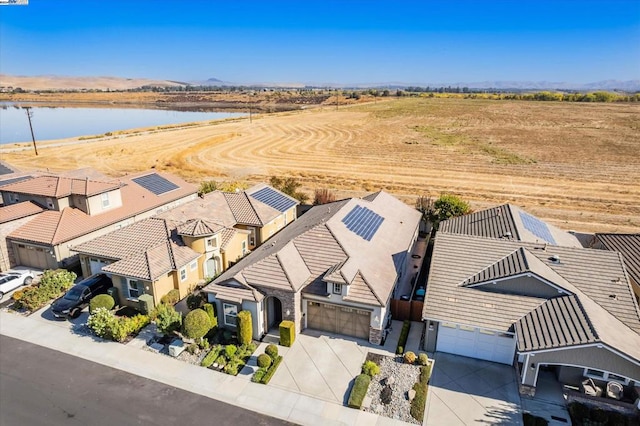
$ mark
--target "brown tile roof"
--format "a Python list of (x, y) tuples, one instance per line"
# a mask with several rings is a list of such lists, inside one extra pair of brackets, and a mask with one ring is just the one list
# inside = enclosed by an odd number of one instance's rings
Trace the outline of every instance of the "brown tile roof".
[(637, 283), (640, 285), (640, 233), (632, 234), (605, 234), (600, 233), (596, 234), (597, 238), (607, 250), (620, 252), (623, 256), (626, 267), (630, 277)]
[(198, 219), (194, 219), (187, 222), (177, 226), (177, 234), (182, 235), (196, 237), (213, 235), (219, 232), (225, 228), (225, 226), (217, 223), (206, 220)]
[(32, 221), (11, 233), (8, 237), (17, 240), (55, 245), (72, 240), (81, 236), (135, 216), (139, 214), (165, 206), (172, 202), (185, 197), (196, 194), (197, 188), (177, 177), (167, 174), (160, 174), (180, 187), (179, 189), (162, 194), (156, 195), (132, 181), (132, 178), (150, 173), (146, 172), (136, 175), (130, 175), (119, 180), (124, 185), (120, 188), (122, 200), (122, 206), (94, 215), (88, 215), (79, 209), (70, 207), (65, 209), (61, 212), (55, 211), (45, 211)]
[(90, 196), (117, 189), (122, 185), (120, 182), (103, 182), (84, 179), (76, 179), (49, 175), (51, 176), (40, 176), (3, 186), (2, 191), (36, 195), (57, 198), (67, 197), (73, 194), (79, 195)]
[(222, 242), (221, 240), (220, 249), (224, 251), (232, 239), (238, 232), (239, 231), (233, 228), (226, 228), (221, 232), (222, 238)]
[(234, 216), (237, 223), (253, 226), (262, 226), (265, 224), (259, 217), (248, 197), (244, 192), (239, 192), (237, 193), (224, 193), (224, 196)]
[(36, 214), (37, 214), (45, 210), (31, 201), (25, 201), (19, 203), (0, 207), (0, 223), (8, 222), (19, 219)]
[(197, 198), (178, 207), (158, 214), (156, 217), (163, 218), (170, 222), (170, 227), (175, 228), (180, 225), (194, 219), (200, 219), (213, 222), (228, 227), (232, 227), (237, 223), (223, 193), (218, 191), (214, 191)]
[(376, 296), (371, 287), (360, 273), (357, 273), (354, 279), (350, 285), (348, 295), (344, 297), (344, 300), (352, 302), (361, 303), (377, 306), (384, 306), (386, 301), (381, 300)]

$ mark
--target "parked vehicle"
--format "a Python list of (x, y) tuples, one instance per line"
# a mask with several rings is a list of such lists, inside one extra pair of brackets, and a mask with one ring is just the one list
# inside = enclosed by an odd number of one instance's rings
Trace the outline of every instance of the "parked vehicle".
[(65, 295), (54, 301), (51, 306), (51, 310), (54, 316), (60, 319), (73, 318), (77, 318), (85, 307), (88, 306), (90, 301), (95, 295), (107, 293), (108, 289), (113, 286), (111, 279), (105, 274), (99, 273), (79, 282), (65, 293)]
[(1, 301), (5, 294), (18, 287), (23, 286), (30, 285), (35, 277), (37, 272), (31, 269), (23, 267), (17, 267), (6, 272), (0, 273), (0, 299)]

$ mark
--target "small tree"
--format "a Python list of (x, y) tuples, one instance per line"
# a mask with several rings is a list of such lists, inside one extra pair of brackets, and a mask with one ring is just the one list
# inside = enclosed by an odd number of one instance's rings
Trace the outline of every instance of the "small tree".
[(187, 314), (183, 322), (183, 331), (186, 336), (191, 339), (198, 339), (203, 337), (211, 328), (211, 321), (208, 314), (203, 309), (195, 309)]
[(450, 194), (442, 194), (434, 203), (432, 213), (427, 217), (434, 225), (436, 229), (441, 221), (443, 221), (453, 217), (461, 216), (471, 212), (470, 205), (457, 196)]
[(270, 185), (275, 188), (288, 195), (298, 200), (302, 203), (308, 202), (308, 196), (304, 193), (297, 190), (303, 185), (292, 177), (280, 178), (273, 175), (270, 179)]
[(198, 193), (199, 196), (202, 196), (206, 194), (214, 191), (218, 189), (218, 184), (216, 181), (210, 180), (208, 181), (202, 181), (199, 188)]
[(321, 189), (316, 189), (315, 191), (313, 205), (320, 205), (330, 203), (336, 200), (335, 194), (334, 194), (328, 189), (325, 188)]
[(239, 312), (237, 316), (238, 334), (238, 340), (241, 345), (246, 345), (251, 343), (252, 337), (252, 324), (251, 311), (244, 310)]
[(173, 305), (164, 304), (160, 304), (151, 312), (151, 318), (156, 324), (158, 330), (165, 334), (169, 334), (180, 329), (182, 322), (182, 314), (175, 309)]

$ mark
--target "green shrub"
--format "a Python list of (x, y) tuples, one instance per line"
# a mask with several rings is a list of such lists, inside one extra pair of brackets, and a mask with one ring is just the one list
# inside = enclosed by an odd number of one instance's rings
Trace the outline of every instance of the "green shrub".
[(225, 353), (226, 357), (230, 360), (234, 358), (238, 349), (237, 346), (233, 345), (227, 345), (225, 348)]
[(218, 325), (217, 317), (216, 316), (214, 306), (210, 303), (204, 303), (203, 308), (208, 315), (209, 315), (211, 322), (211, 328), (217, 327)]
[(180, 329), (182, 322), (182, 314), (176, 310), (173, 305), (165, 304), (160, 304), (151, 313), (150, 317), (155, 323), (159, 331), (165, 334), (169, 334)]
[(242, 345), (238, 347), (238, 349), (236, 353), (236, 357), (244, 359), (247, 358), (252, 355), (256, 348), (256, 345), (253, 343), (251, 343), (247, 345)]
[(89, 308), (89, 312), (92, 313), (96, 308), (101, 307), (111, 311), (115, 305), (115, 301), (111, 295), (105, 294), (100, 294), (93, 297), (90, 301)]
[(396, 354), (400, 355), (404, 353), (404, 348), (406, 344), (409, 333), (411, 322), (407, 320), (403, 321), (403, 326), (400, 333), (399, 338), (398, 344), (396, 350)]
[(242, 310), (237, 315), (238, 340), (241, 345), (250, 343), (252, 339), (252, 321), (251, 312), (246, 310)]
[(416, 356), (414, 352), (410, 351), (409, 351), (404, 354), (404, 359), (405, 363), (409, 364), (413, 364), (416, 360)]
[(280, 345), (287, 347), (291, 347), (295, 340), (295, 324), (291, 321), (285, 321), (287, 320), (281, 322), (279, 327), (280, 337)]
[(183, 322), (183, 331), (188, 338), (195, 339), (202, 338), (211, 328), (211, 320), (205, 311), (201, 309), (195, 309), (187, 314)]
[(194, 343), (190, 344), (189, 344), (186, 349), (188, 353), (192, 354), (192, 355), (198, 352), (199, 348), (198, 344)]
[(262, 383), (266, 385), (267, 384), (268, 384), (272, 377), (275, 373), (283, 358), (282, 356), (277, 356), (274, 360), (272, 364), (268, 369), (264, 375), (262, 379)]
[(112, 338), (114, 341), (123, 342), (128, 336), (136, 334), (143, 328), (151, 322), (147, 315), (138, 314), (133, 317), (119, 317), (111, 330)]
[(347, 405), (352, 408), (360, 409), (363, 401), (368, 389), (371, 379), (369, 375), (365, 374), (361, 374), (356, 377), (352, 390), (349, 397)]
[(278, 348), (277, 346), (273, 344), (269, 344), (265, 349), (265, 353), (271, 357), (273, 359), (275, 359), (278, 355)]
[(77, 276), (75, 273), (62, 269), (56, 270), (48, 270), (44, 272), (42, 277), (38, 286), (32, 286), (24, 288), (14, 300), (14, 309), (25, 309), (32, 312), (39, 309), (50, 301), (60, 296), (70, 288), (72, 287)]
[(200, 308), (204, 302), (204, 298), (199, 294), (193, 293), (187, 297), (186, 303), (189, 310), (194, 310)]
[(217, 347), (212, 348), (210, 352), (205, 356), (201, 362), (201, 366), (209, 368), (215, 361), (219, 355), (220, 351), (220, 346), (215, 346)]
[(117, 317), (110, 311), (104, 308), (99, 307), (90, 315), (86, 325), (98, 336), (103, 338), (121, 342), (131, 335), (137, 333), (150, 322), (149, 317), (144, 315), (139, 314), (133, 317)]
[(202, 338), (198, 343), (198, 345), (201, 349), (205, 350), (209, 348), (210, 347), (210, 343), (209, 342), (206, 338)]
[(222, 367), (223, 365), (224, 367), (227, 363), (227, 358), (223, 355), (219, 355), (215, 362)]
[(267, 369), (272, 363), (272, 359), (269, 355), (265, 353), (258, 356), (257, 361), (257, 365), (261, 368)]
[(143, 313), (143, 314), (148, 315), (152, 312), (154, 307), (154, 303), (153, 296), (149, 294), (143, 294), (138, 297), (138, 310)]
[(375, 376), (375, 375), (379, 374), (380, 370), (380, 368), (375, 362), (371, 361), (365, 361), (362, 366), (362, 374), (366, 374), (371, 377)]
[(161, 297), (161, 301), (160, 299), (161, 304), (165, 304), (174, 305), (180, 300), (180, 293), (178, 289), (173, 289), (168, 292), (168, 293)]
[(420, 353), (418, 356), (417, 361), (419, 365), (424, 366), (428, 365), (429, 358), (428, 357), (426, 353)]
[(111, 332), (117, 319), (110, 311), (105, 308), (98, 307), (94, 310), (89, 317), (87, 321), (87, 325), (93, 332), (96, 336), (103, 338), (111, 338)]
[(261, 383), (264, 376), (266, 372), (266, 369), (265, 369), (259, 368), (261, 369), (256, 370), (252, 377), (251, 381), (255, 383)]
[(224, 372), (227, 374), (235, 376), (238, 374), (238, 370), (239, 366), (237, 364), (233, 363), (228, 363), (224, 368)]

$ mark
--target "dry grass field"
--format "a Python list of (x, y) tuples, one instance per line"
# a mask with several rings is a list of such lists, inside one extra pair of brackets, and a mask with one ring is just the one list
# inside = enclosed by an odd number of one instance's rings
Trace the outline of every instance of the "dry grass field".
[(455, 193), (472, 202), (474, 209), (507, 202), (517, 204), (563, 228), (583, 231), (640, 232), (640, 105), (470, 100), (458, 99), (404, 98), (344, 107), (325, 106), (301, 111), (255, 116), (252, 123), (245, 119), (160, 129), (146, 129), (98, 139), (58, 141), (40, 144), (40, 155), (36, 158), (31, 151), (2, 153), (3, 159), (21, 168), (62, 169), (90, 166), (109, 174), (116, 175), (151, 168), (173, 172), (195, 182), (207, 178), (257, 181), (267, 179), (269, 175), (294, 176), (310, 191), (316, 188), (332, 188), (340, 196), (360, 195), (383, 188), (411, 202), (419, 194), (429, 194), (436, 198), (441, 192)]

